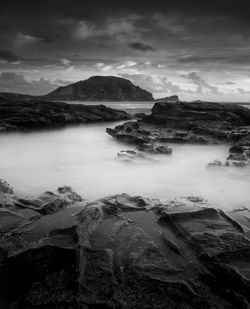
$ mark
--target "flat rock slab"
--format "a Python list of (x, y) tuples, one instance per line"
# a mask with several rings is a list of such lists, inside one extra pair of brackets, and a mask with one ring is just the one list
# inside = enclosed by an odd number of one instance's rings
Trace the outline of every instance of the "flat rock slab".
[[(200, 197), (191, 196), (167, 202), (149, 198), (124, 194), (111, 196), (95, 201), (74, 202), (69, 204), (70, 193), (63, 197), (68, 200), (67, 206), (53, 213), (43, 214), (29, 208), (1, 208), (0, 215), (9, 219), (8, 232), (3, 231), (0, 243), (0, 305), (3, 301), (9, 305), (5, 308), (57, 308), (91, 308), (95, 307), (110, 308), (172, 308), (244, 308), (243, 303), (249, 305), (248, 286), (250, 245), (240, 224), (224, 213), (211, 207)], [(67, 190), (64, 186), (58, 193), (66, 194)]]

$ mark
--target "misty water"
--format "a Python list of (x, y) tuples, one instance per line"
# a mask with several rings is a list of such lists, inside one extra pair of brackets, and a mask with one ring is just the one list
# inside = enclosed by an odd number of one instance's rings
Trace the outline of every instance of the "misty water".
[[(97, 199), (111, 194), (126, 193), (136, 194), (165, 199), (170, 199), (181, 196), (203, 196), (215, 207), (229, 210), (250, 205), (249, 185), (250, 181), (250, 168), (233, 168), (207, 169), (206, 164), (216, 159), (224, 161), (228, 154), (228, 146), (210, 146), (169, 144), (173, 149), (173, 155), (156, 155), (153, 162), (129, 163), (119, 161), (116, 155), (120, 150), (133, 149), (133, 147), (116, 141), (104, 131), (108, 127), (113, 127), (119, 123), (112, 123), (90, 124), (76, 126), (55, 130), (50, 130), (27, 133), (11, 133), (0, 136), (0, 175), (14, 187), (16, 193), (23, 195), (37, 194), (48, 190), (53, 191), (59, 186), (66, 184), (71, 186), (86, 199)], [(149, 111), (149, 106), (139, 107), (131, 106), (137, 111)], [(126, 107), (123, 103), (122, 108), (131, 111), (131, 107)]]

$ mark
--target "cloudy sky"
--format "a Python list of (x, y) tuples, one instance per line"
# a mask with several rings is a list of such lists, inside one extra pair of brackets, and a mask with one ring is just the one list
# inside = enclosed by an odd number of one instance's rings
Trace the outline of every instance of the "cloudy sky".
[(152, 92), (156, 98), (177, 93), (183, 100), (250, 101), (250, 7), (249, 0), (218, 0), (214, 1), (190, 0), (139, 1), (135, 0), (120, 1), (48, 0), (8, 0), (1, 4), (0, 15), (0, 91), (6, 91), (35, 94), (45, 94), (59, 86), (85, 79), (93, 75), (115, 75), (130, 79), (134, 83)]

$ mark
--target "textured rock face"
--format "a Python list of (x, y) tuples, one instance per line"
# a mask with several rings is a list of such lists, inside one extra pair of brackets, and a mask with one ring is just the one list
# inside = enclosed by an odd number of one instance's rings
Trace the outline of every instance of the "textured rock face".
[(230, 154), (225, 162), (218, 163), (217, 161), (209, 163), (207, 167), (227, 167), (232, 166), (239, 167), (243, 167), (248, 165), (250, 161), (250, 110), (244, 107), (231, 104), (224, 104), (200, 102), (201, 103), (165, 102), (161, 102), (154, 105), (152, 113), (135, 122), (125, 122), (124, 124), (117, 126), (113, 129), (107, 128), (107, 133), (118, 139), (128, 143), (138, 145), (137, 149), (166, 149), (166, 154), (168, 148), (167, 143), (213, 144), (230, 143), (231, 147), (229, 151)]
[(100, 101), (153, 101), (152, 94), (147, 91), (142, 89), (139, 87), (134, 85), (128, 80), (122, 78), (111, 76), (94, 76), (89, 79), (72, 84), (64, 87), (60, 87), (54, 91), (44, 97), (51, 100), (77, 100)]
[[(249, 290), (250, 244), (241, 225), (223, 212), (211, 208), (201, 197), (182, 198), (168, 202), (125, 194), (111, 196), (95, 201), (82, 203), (78, 195), (64, 186), (57, 191), (69, 202), (64, 208), (55, 210), (52, 214), (40, 214), (35, 211), (17, 205), (11, 208), (4, 207), (0, 208), (0, 308), (130, 308), (243, 308), (248, 308), (250, 303)], [(73, 203), (69, 203), (70, 196)], [(9, 225), (3, 225), (8, 221)]]
[(49, 128), (54, 128), (74, 124), (86, 123), (90, 122), (111, 121), (130, 119), (130, 117), (126, 112), (106, 107), (102, 105), (96, 106), (88, 106), (80, 104), (70, 104), (37, 100), (25, 101), (2, 99), (0, 97), (0, 132), (6, 132), (16, 130), (27, 130)]
[(162, 98), (155, 100), (157, 102), (178, 102), (180, 101), (178, 96), (177, 95), (173, 95), (168, 97)]
[(144, 121), (159, 124), (163, 124), (167, 126), (172, 128), (183, 129), (191, 129), (195, 126), (199, 125), (207, 127), (212, 127), (215, 125), (225, 129), (230, 128), (237, 126), (243, 126), (250, 125), (250, 109), (241, 106), (230, 104), (204, 103), (188, 103), (180, 102), (176, 103), (168, 102), (163, 102), (161, 103), (156, 103), (152, 109), (152, 114), (144, 118)]

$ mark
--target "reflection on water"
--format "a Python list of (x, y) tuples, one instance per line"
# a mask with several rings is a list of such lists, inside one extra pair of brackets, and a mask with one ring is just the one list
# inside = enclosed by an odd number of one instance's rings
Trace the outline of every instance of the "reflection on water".
[(222, 207), (228, 209), (250, 205), (249, 185), (250, 175), (250, 168), (234, 168), (218, 170), (207, 170), (205, 167), (207, 163), (217, 158), (223, 160), (227, 157), (227, 146), (173, 145), (173, 156), (157, 156), (158, 162), (142, 164), (130, 164), (119, 162), (116, 158), (116, 154), (122, 149), (132, 149), (132, 147), (119, 143), (105, 133), (105, 127), (117, 125), (104, 123), (78, 126), (64, 129), (31, 133), (13, 133), (0, 136), (0, 177), (8, 181), (15, 189), (17, 193), (25, 194), (38, 193), (47, 190), (55, 190), (59, 185), (68, 184), (87, 199), (95, 199), (111, 194), (126, 192), (168, 199), (179, 196), (196, 195), (201, 195), (208, 199), (216, 207)]

